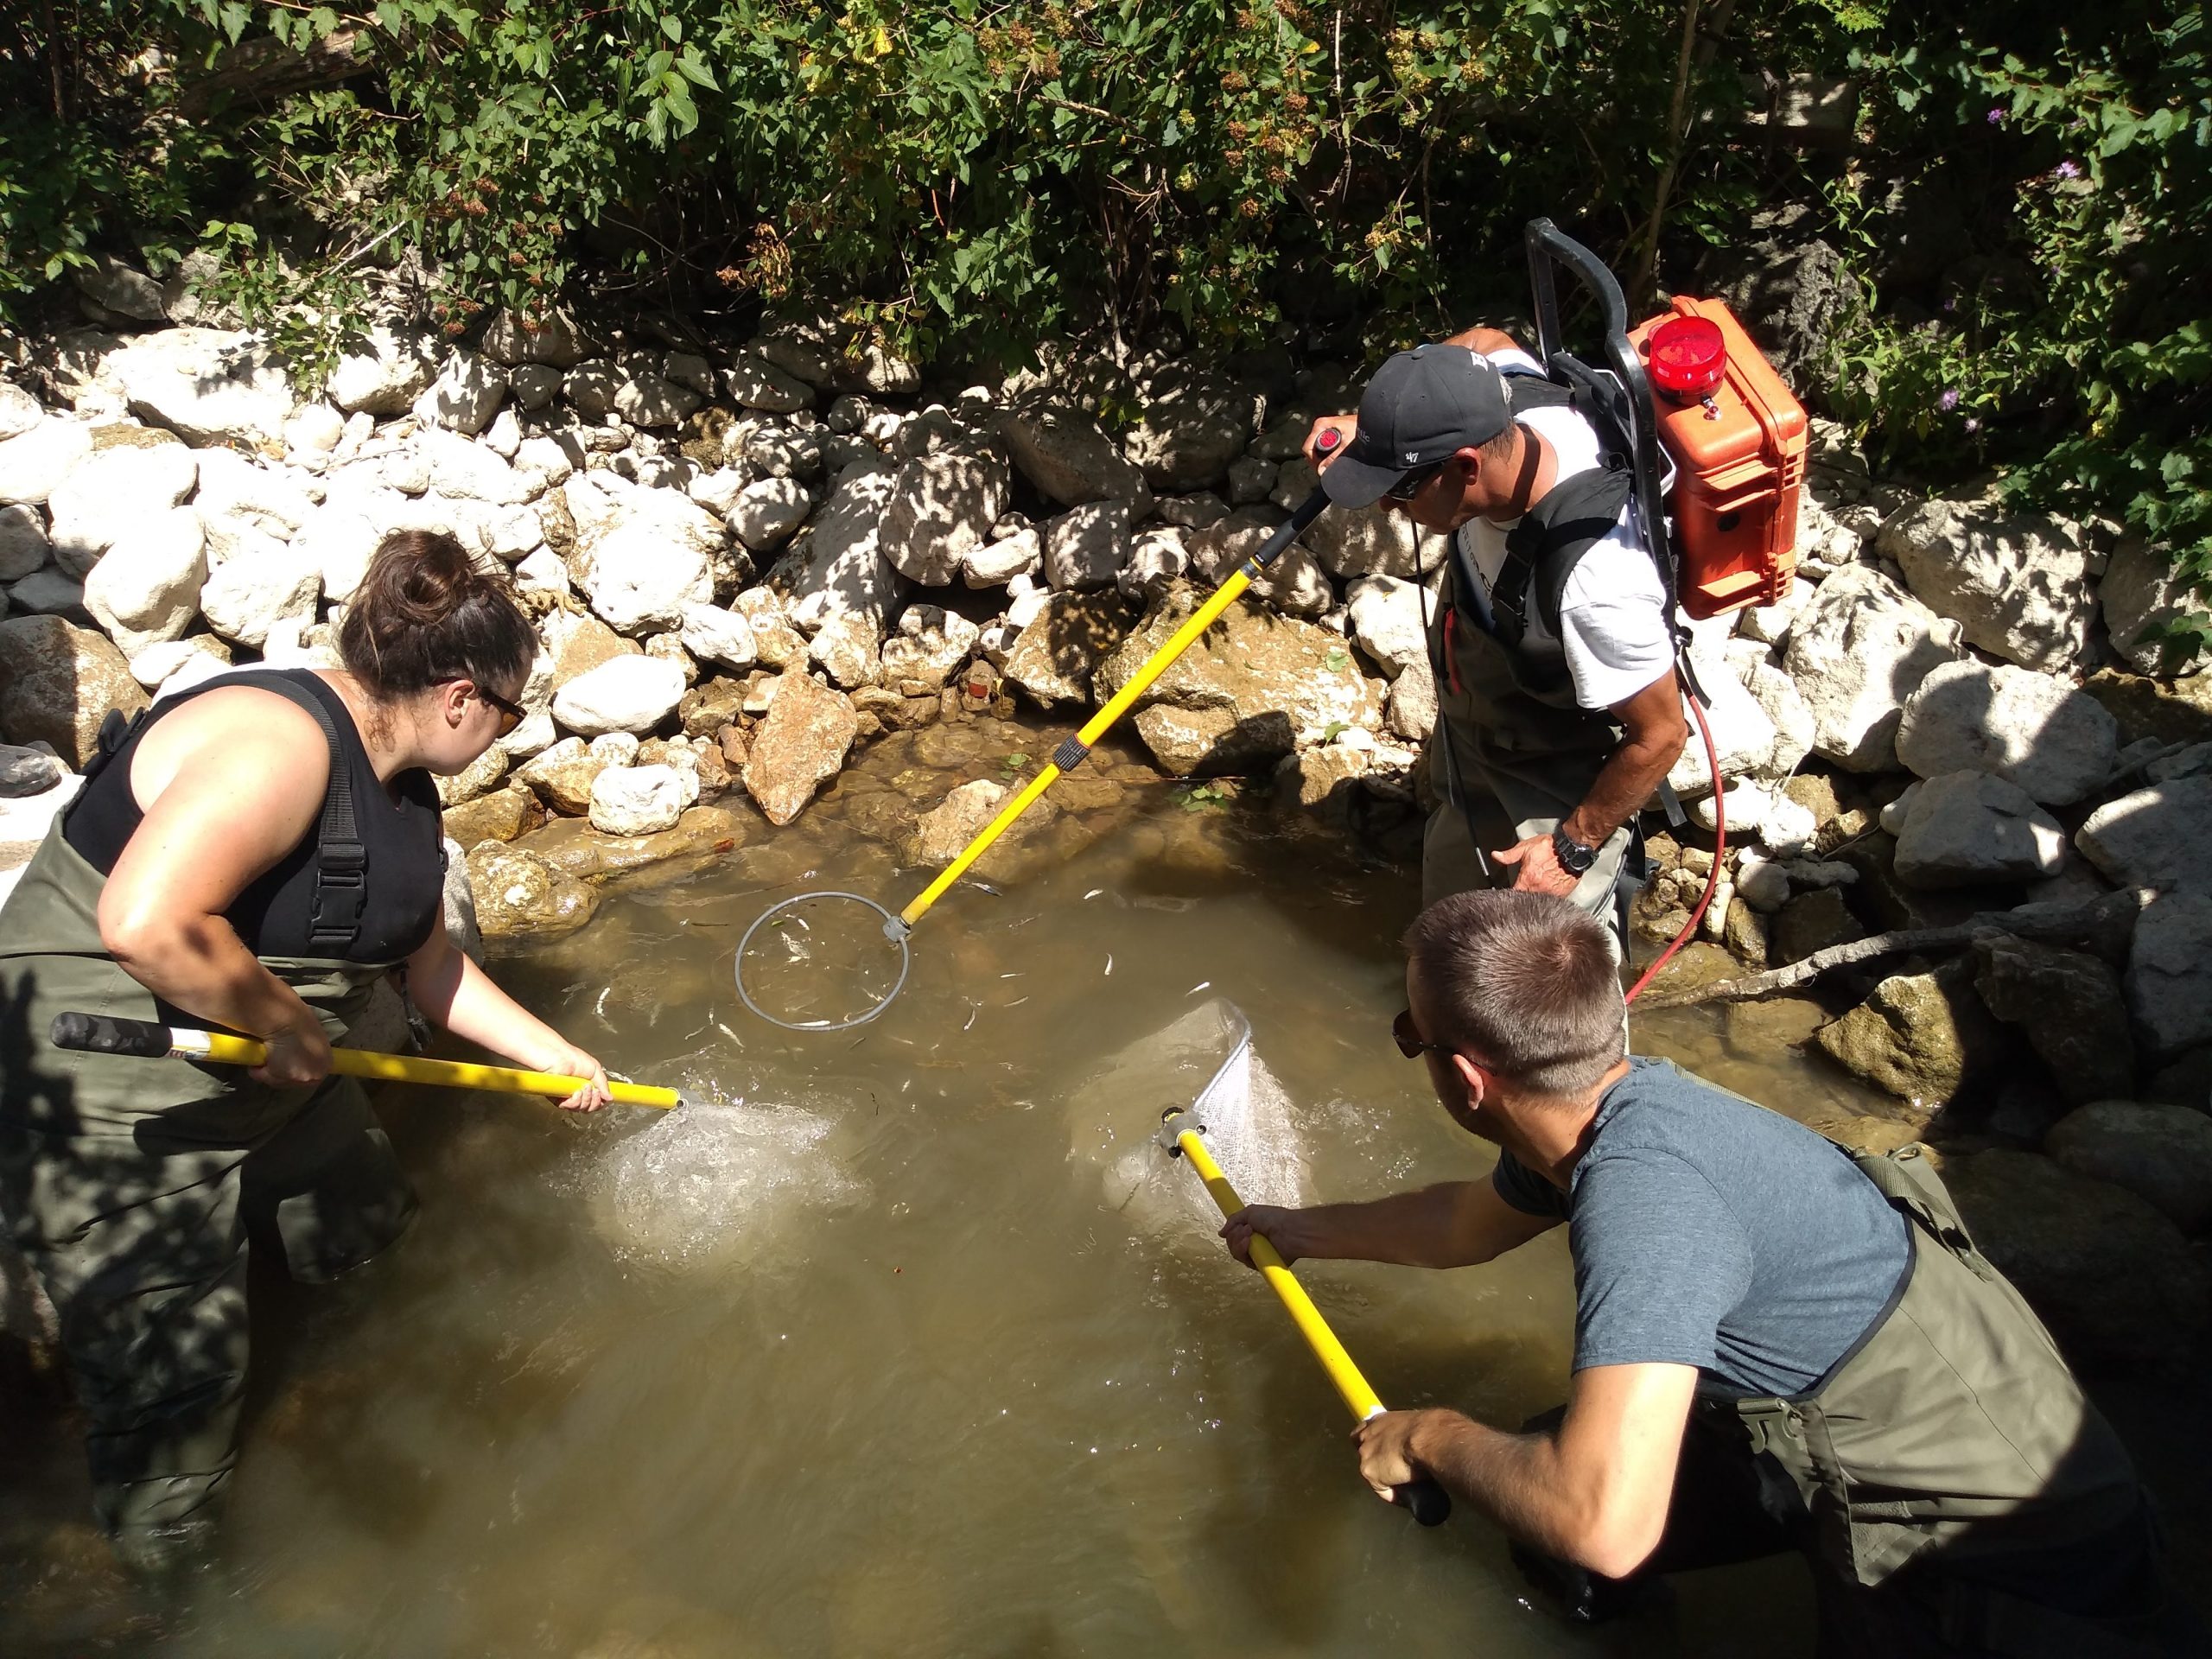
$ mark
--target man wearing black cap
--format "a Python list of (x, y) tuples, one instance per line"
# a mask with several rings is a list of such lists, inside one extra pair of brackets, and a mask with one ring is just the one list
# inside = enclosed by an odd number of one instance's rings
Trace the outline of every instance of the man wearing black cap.
[(1633, 817), (1679, 757), (1688, 732), (1675, 674), (1675, 649), (1657, 569), (1629, 511), (1627, 473), (1605, 465), (1596, 429), (1508, 334), (1481, 327), (1390, 358), (1366, 387), (1357, 414), (1317, 421), (1306, 443), (1333, 504), (1355, 509), (1379, 502), (1451, 538), (1452, 556), (1428, 639), (1440, 710), (1429, 752), (1438, 804), (1424, 839), (1423, 904), (1477, 887), (1507, 886), (1567, 896), (1609, 925), (1623, 947), (1625, 905), (1642, 879), (1641, 860), (1630, 858)]

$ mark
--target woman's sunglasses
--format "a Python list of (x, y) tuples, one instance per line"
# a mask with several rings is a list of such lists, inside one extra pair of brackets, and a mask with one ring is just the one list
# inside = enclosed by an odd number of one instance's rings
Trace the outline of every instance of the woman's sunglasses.
[(503, 739), (512, 734), (526, 717), (527, 710), (480, 683), (475, 686), (477, 695), (486, 702), (499, 712), (500, 721), (495, 739)]

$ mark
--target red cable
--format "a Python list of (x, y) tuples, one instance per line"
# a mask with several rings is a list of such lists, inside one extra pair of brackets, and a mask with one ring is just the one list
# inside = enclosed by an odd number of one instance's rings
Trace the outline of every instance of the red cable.
[(1646, 969), (1625, 995), (1624, 1001), (1631, 1004), (1676, 953), (1694, 936), (1710, 904), (1725, 863), (1726, 829), (1723, 782), (1716, 747), (1700, 700), (1692, 692), (1686, 698), (1702, 737), (1713, 789), (1715, 846), (1703, 892), (1687, 923), (1666, 949)]

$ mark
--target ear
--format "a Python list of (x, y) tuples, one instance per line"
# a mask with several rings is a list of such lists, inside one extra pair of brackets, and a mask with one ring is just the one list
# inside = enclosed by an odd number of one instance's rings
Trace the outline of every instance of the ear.
[(475, 691), (474, 682), (464, 679), (446, 683), (441, 690), (440, 711), (449, 728), (457, 728), (467, 717), (468, 700)]
[(1454, 1052), (1451, 1058), (1452, 1067), (1464, 1090), (1471, 1110), (1479, 1109), (1485, 1102), (1487, 1079), (1483, 1071), (1463, 1054)]

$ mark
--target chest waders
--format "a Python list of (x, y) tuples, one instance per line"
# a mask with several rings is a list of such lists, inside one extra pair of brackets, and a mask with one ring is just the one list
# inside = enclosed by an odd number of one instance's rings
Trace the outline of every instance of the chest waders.
[[(1433, 785), (1440, 800), (1424, 837), (1423, 904), (1478, 887), (1510, 884), (1510, 872), (1491, 870), (1485, 855), (1532, 835), (1547, 834), (1580, 804), (1620, 741), (1620, 731), (1609, 712), (1580, 708), (1567, 664), (1538, 659), (1522, 648), (1527, 604), (1533, 601), (1556, 637), (1560, 630), (1560, 595), (1581, 554), (1614, 528), (1630, 492), (1626, 474), (1603, 467), (1558, 485), (1515, 527), (1495, 591), (1486, 587), (1454, 537), (1440, 606), (1427, 623), (1428, 650), (1437, 690), (1438, 716), (1430, 747)], [(1607, 924), (1625, 954), (1624, 906), (1643, 876), (1633, 822), (1610, 836), (1571, 896), (1574, 903)], [(1567, 402), (1567, 394), (1531, 376), (1514, 375), (1516, 406)]]
[(2050, 1336), (2017, 1290), (1976, 1250), (1948, 1192), (1917, 1147), (1853, 1159), (1909, 1223), (1914, 1255), (1891, 1307), (1813, 1389), (1795, 1397), (1700, 1398), (1704, 1420), (1733, 1428), (1787, 1474), (1807, 1508), (1817, 1565), (1840, 1583), (1903, 1595), (1951, 1651), (2042, 1659), (2095, 1659), (2174, 1651), (2149, 1633), (2152, 1614), (2111, 1615), (2152, 1570), (2148, 1520), (2134, 1472), (2113, 1431), (2086, 1398)]
[[(0, 912), (0, 1213), (51, 1297), (84, 1412), (97, 1517), (125, 1554), (149, 1561), (207, 1533), (232, 1467), (247, 1353), (246, 1274), (249, 1230), (279, 1245), (294, 1278), (318, 1282), (358, 1265), (405, 1230), (416, 1201), (357, 1081), (334, 1077), (311, 1087), (270, 1089), (226, 1067), (165, 1064), (56, 1048), (47, 1038), (54, 1016), (72, 1010), (168, 1024), (193, 1022), (126, 973), (101, 946), (97, 910), (106, 877), (67, 843), (58, 817)], [(318, 845), (338, 842), (337, 880), (317, 894), (315, 944), (332, 956), (258, 958), (313, 1009), (334, 1042), (360, 1016), (375, 981), (397, 963), (350, 962), (346, 865), (363, 874), (327, 798)]]

